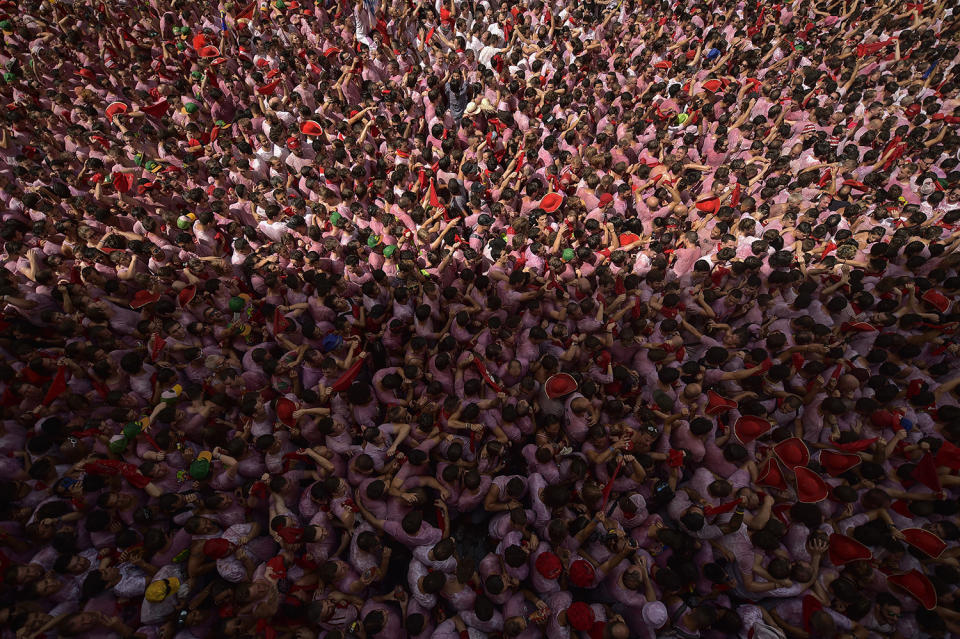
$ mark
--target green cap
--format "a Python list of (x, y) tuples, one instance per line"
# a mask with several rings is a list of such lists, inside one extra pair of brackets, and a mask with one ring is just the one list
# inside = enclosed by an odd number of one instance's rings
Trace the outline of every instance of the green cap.
[(368, 247), (373, 248), (380, 244), (380, 236), (376, 235), (369, 235), (367, 242)]
[(689, 117), (687, 113), (681, 113), (677, 115), (677, 120), (678, 124), (682, 125), (683, 124), (687, 121)]
[(180, 215), (177, 220), (177, 226), (182, 230), (186, 230), (190, 228), (192, 224), (192, 222), (189, 217), (184, 215)]
[(114, 454), (119, 454), (123, 453), (126, 449), (128, 444), (128, 440), (124, 437), (119, 437), (114, 439), (109, 442), (108, 447), (109, 451)]
[(154, 160), (149, 160), (144, 164), (144, 168), (149, 172), (154, 172), (154, 170), (159, 168), (159, 166)]
[(191, 76), (194, 80), (198, 80), (202, 79), (203, 76), (201, 72), (197, 70), (191, 72)]
[(205, 459), (197, 459), (190, 464), (188, 473), (194, 480), (204, 480), (209, 476), (210, 470), (210, 461)]
[(240, 312), (244, 308), (245, 304), (244, 300), (239, 297), (232, 297), (229, 301), (228, 305), (230, 312)]
[(275, 5), (276, 8), (281, 10), (285, 8), (285, 3), (281, 0), (276, 0)]
[(215, 125), (218, 127), (224, 127), (226, 124), (224, 120), (220, 119), (219, 119), (215, 121)]
[(124, 437), (128, 439), (133, 439), (142, 432), (140, 425), (134, 422), (130, 422), (125, 425), (122, 430)]
[(189, 102), (184, 105), (184, 110), (189, 114), (195, 113), (199, 110), (199, 106), (193, 102)]
[(10, 83), (14, 82), (16, 80), (16, 76), (14, 73), (10, 72), (6, 72), (3, 74), (3, 78), (5, 82)]
[(333, 212), (330, 216), (330, 222), (335, 226), (339, 226), (342, 219), (342, 215), (337, 212)]
[(144, 162), (145, 155), (139, 152), (135, 154), (134, 158), (136, 166), (142, 166)]
[(574, 250), (570, 248), (565, 248), (562, 252), (561, 259), (566, 262), (573, 260), (575, 256)]
[(185, 50), (186, 46), (183, 42), (177, 42), (176, 45), (177, 50), (181, 51)]
[(1, 21), (0, 22), (0, 30), (7, 31), (12, 31), (12, 22), (9, 20), (3, 20)]
[(383, 250), (383, 255), (388, 258), (392, 256), (397, 250), (397, 245), (387, 245)]

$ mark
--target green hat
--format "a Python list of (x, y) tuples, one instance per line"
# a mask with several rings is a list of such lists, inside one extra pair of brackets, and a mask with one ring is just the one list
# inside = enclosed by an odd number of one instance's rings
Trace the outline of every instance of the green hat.
[(186, 46), (183, 42), (177, 42), (176, 45), (177, 50), (181, 51), (185, 50)]
[(276, 8), (281, 10), (285, 8), (285, 3), (281, 0), (276, 0), (275, 5)]
[(15, 74), (11, 72), (6, 72), (3, 74), (3, 78), (5, 82), (10, 83), (14, 82), (16, 78)]
[(219, 119), (215, 121), (215, 125), (222, 128), (226, 126), (225, 120)]
[(200, 71), (196, 70), (191, 72), (191, 77), (196, 80), (198, 80), (202, 79), (203, 75)]
[(143, 165), (145, 155), (139, 152), (135, 154), (134, 158), (136, 166), (139, 166)]
[(232, 297), (229, 301), (228, 305), (230, 312), (239, 312), (243, 310), (245, 303), (243, 299), (239, 297)]
[(795, 45), (795, 49), (799, 51), (804, 51), (805, 49), (805, 45), (801, 43)]
[(685, 113), (681, 113), (677, 115), (677, 123), (681, 125), (685, 123), (688, 119), (689, 115)]
[(189, 102), (184, 105), (184, 109), (188, 114), (192, 114), (197, 112), (199, 109), (199, 105), (193, 102)]
[(124, 437), (117, 437), (109, 442), (108, 447), (109, 451), (114, 454), (119, 454), (123, 453), (126, 449), (128, 444), (128, 440)]
[(570, 248), (565, 248), (562, 252), (561, 259), (566, 262), (573, 260), (575, 256), (574, 250)]
[(13, 31), (12, 22), (9, 20), (2, 20), (0, 23), (0, 30), (7, 32)]
[(191, 228), (192, 222), (186, 215), (180, 215), (177, 220), (177, 225), (179, 229), (185, 230)]
[(380, 244), (381, 238), (377, 235), (369, 235), (367, 242), (368, 247), (373, 248)]
[(160, 165), (156, 162), (152, 160), (148, 160), (144, 165), (145, 170), (149, 172), (155, 172), (155, 170), (159, 169)]
[(392, 256), (397, 250), (397, 245), (387, 245), (383, 250), (383, 255), (388, 258)]
[(142, 432), (140, 425), (134, 422), (130, 422), (125, 425), (122, 430), (124, 437), (128, 439), (133, 439)]
[(330, 216), (330, 222), (335, 226), (339, 226), (342, 219), (342, 215), (337, 212), (333, 212)]
[(187, 36), (190, 32), (190, 28), (186, 26), (182, 26), (180, 31), (181, 35)]
[(195, 480), (204, 480), (209, 476), (210, 470), (210, 461), (206, 459), (197, 459), (190, 464), (188, 474)]

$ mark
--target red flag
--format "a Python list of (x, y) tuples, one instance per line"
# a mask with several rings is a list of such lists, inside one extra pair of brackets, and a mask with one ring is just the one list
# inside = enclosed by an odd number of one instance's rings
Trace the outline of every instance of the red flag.
[(257, 8), (259, 0), (255, 0), (241, 10), (235, 17), (236, 20), (245, 19), (249, 20), (252, 19), (254, 13)]
[(151, 337), (150, 343), (151, 355), (151, 359), (156, 362), (159, 356), (166, 344), (165, 340), (157, 333), (154, 333)]
[(279, 307), (277, 307), (274, 312), (273, 321), (273, 326), (274, 334), (277, 335), (281, 333), (289, 326), (289, 322), (281, 313)]
[(433, 180), (431, 180), (429, 188), (429, 202), (430, 206), (435, 207), (440, 207), (440, 202), (435, 189), (435, 184)]
[(365, 362), (365, 353), (360, 355), (360, 358), (335, 381), (331, 387), (331, 390), (335, 392), (341, 392), (347, 390), (355, 379), (356, 379), (362, 369)]
[(623, 459), (620, 459), (610, 479), (603, 490), (603, 499), (600, 511), (605, 510), (614, 483), (624, 463)]
[(54, 377), (50, 387), (47, 392), (42, 402), (43, 406), (48, 406), (67, 389), (65, 378), (66, 368), (65, 366), (59, 366), (57, 372)]
[(932, 455), (928, 451), (916, 466), (913, 472), (913, 478), (917, 481), (935, 492), (940, 492), (942, 488), (937, 471), (936, 464)]

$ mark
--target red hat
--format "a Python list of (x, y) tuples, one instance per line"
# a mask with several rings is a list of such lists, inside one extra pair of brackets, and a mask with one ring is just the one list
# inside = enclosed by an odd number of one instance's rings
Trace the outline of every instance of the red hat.
[(334, 47), (329, 47), (324, 50), (322, 55), (325, 57), (329, 57), (337, 54), (341, 52), (341, 49)]
[(734, 431), (738, 439), (744, 444), (748, 444), (771, 430), (771, 425), (769, 421), (755, 416), (746, 415), (740, 417), (734, 425)]
[(938, 536), (931, 532), (921, 528), (909, 528), (901, 531), (906, 542), (922, 551), (933, 558), (938, 558), (946, 548), (947, 544)]
[(544, 579), (556, 579), (562, 572), (562, 564), (558, 556), (551, 552), (547, 551), (540, 554), (535, 561), (535, 568)]
[(125, 103), (116, 101), (117, 102), (113, 102), (106, 108), (105, 113), (108, 119), (112, 118), (116, 115), (126, 113), (128, 109), (128, 107)]
[(723, 84), (719, 79), (714, 79), (706, 81), (703, 85), (703, 88), (711, 93), (715, 93), (722, 88)]
[(196, 285), (190, 285), (181, 290), (178, 295), (178, 301), (181, 307), (187, 306), (194, 298), (196, 294), (197, 290)]
[(935, 307), (940, 313), (945, 313), (949, 307), (950, 303), (947, 297), (940, 293), (932, 289), (928, 289), (922, 296), (921, 299)]
[(298, 409), (295, 403), (285, 397), (281, 397), (277, 399), (275, 408), (278, 419), (287, 426), (292, 427), (297, 423), (292, 414)]
[(829, 493), (829, 487), (821, 477), (811, 470), (803, 466), (799, 466), (794, 469), (795, 475), (798, 501), (805, 503), (814, 503), (822, 501), (826, 498)]
[(663, 60), (654, 64), (654, 67), (660, 69), (670, 69), (672, 66), (672, 62), (668, 60)]
[(787, 490), (787, 485), (779, 464), (774, 458), (769, 458), (761, 468), (758, 474), (757, 480), (757, 484), (767, 486), (781, 490)]
[(593, 567), (586, 561), (582, 559), (577, 559), (569, 566), (569, 576), (571, 584), (576, 587), (585, 588), (592, 586), (596, 575)]
[(831, 562), (834, 566), (842, 566), (853, 561), (864, 560), (869, 560), (873, 557), (870, 549), (856, 540), (843, 534), (834, 533), (830, 535), (828, 555)]
[(805, 466), (809, 463), (810, 457), (809, 451), (805, 443), (797, 437), (792, 437), (781, 442), (774, 447), (774, 452), (780, 460), (788, 469), (793, 470), (799, 466)]
[(714, 213), (720, 208), (720, 198), (713, 196), (711, 196), (695, 203), (695, 207), (699, 210), (709, 213)]
[(859, 455), (852, 453), (841, 453), (825, 450), (821, 450), (819, 457), (819, 462), (831, 477), (835, 477), (844, 473), (855, 467), (861, 463), (861, 459)]
[(937, 604), (937, 596), (935, 588), (928, 578), (921, 572), (917, 570), (911, 570), (910, 572), (898, 575), (894, 575), (888, 576), (887, 580), (890, 585), (900, 587), (917, 600), (926, 610), (932, 610), (936, 608)]
[(220, 52), (218, 48), (212, 45), (206, 45), (199, 48), (197, 53), (200, 58), (215, 58), (219, 56)]
[(96, 76), (93, 71), (87, 68), (82, 68), (74, 73), (89, 80), (95, 80)]
[(319, 136), (323, 134), (322, 126), (317, 122), (313, 120), (307, 120), (301, 124), (300, 129), (301, 133), (308, 136)]
[(545, 386), (545, 392), (548, 398), (556, 399), (578, 390), (578, 385), (575, 379), (567, 373), (558, 373), (547, 379)]
[(721, 414), (737, 407), (737, 402), (723, 397), (712, 390), (709, 390), (707, 394), (707, 405), (705, 411), (707, 415), (715, 416)]
[(215, 559), (221, 559), (226, 557), (234, 551), (234, 545), (226, 539), (222, 538), (213, 538), (205, 541), (203, 548), (203, 553), (208, 557)]
[(135, 294), (131, 303), (131, 308), (135, 309), (139, 309), (149, 304), (156, 302), (160, 297), (160, 293), (153, 293), (147, 290), (138, 290)]
[(605, 206), (613, 201), (613, 195), (609, 193), (603, 193), (599, 198), (599, 206)]
[(567, 610), (566, 615), (567, 621), (569, 626), (578, 631), (587, 631), (593, 628), (595, 618), (594, 613), (590, 606), (582, 602), (573, 602)]
[(540, 200), (539, 207), (547, 213), (551, 213), (555, 211), (560, 207), (564, 200), (563, 194), (555, 193), (549, 193)]
[(286, 141), (286, 146), (291, 150), (295, 150), (301, 147), (300, 140), (294, 136), (289, 136)]

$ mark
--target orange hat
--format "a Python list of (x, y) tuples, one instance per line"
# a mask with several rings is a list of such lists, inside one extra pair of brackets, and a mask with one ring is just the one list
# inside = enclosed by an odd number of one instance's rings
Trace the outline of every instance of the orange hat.
[(549, 193), (543, 197), (540, 202), (539, 207), (547, 213), (551, 213), (557, 210), (562, 205), (564, 198), (561, 194), (555, 193)]
[(716, 197), (712, 196), (699, 201), (695, 203), (695, 207), (700, 210), (709, 213), (716, 213), (720, 206), (720, 199)]
[(128, 107), (125, 103), (121, 102), (113, 102), (106, 108), (105, 113), (108, 119), (112, 118), (116, 115), (125, 113), (128, 111)]
[(577, 390), (578, 385), (575, 379), (567, 373), (559, 373), (549, 377), (545, 384), (545, 392), (548, 398), (552, 399), (556, 399), (569, 394)]
[(831, 562), (834, 566), (842, 566), (853, 561), (864, 560), (869, 560), (873, 557), (870, 549), (856, 540), (848, 536), (841, 534), (835, 533), (830, 535), (828, 555)]
[(705, 410), (706, 414), (712, 416), (721, 414), (737, 407), (737, 402), (723, 397), (712, 390), (707, 392), (707, 405)]
[(215, 58), (219, 56), (220, 52), (218, 48), (212, 45), (206, 45), (198, 49), (197, 53), (200, 58)]
[(562, 564), (558, 556), (551, 552), (547, 551), (540, 554), (535, 561), (535, 568), (542, 577), (546, 579), (556, 579), (562, 572)]
[(937, 596), (935, 588), (928, 578), (921, 572), (917, 570), (911, 570), (910, 572), (898, 575), (892, 575), (887, 578), (888, 584), (901, 588), (913, 597), (927, 610), (932, 610), (936, 608), (937, 604)]
[(771, 425), (769, 421), (755, 416), (746, 415), (740, 417), (734, 425), (734, 432), (739, 440), (744, 444), (748, 444), (771, 430)]
[(944, 313), (948, 310), (950, 303), (947, 297), (940, 293), (932, 289), (928, 289), (922, 296), (921, 299), (935, 307), (940, 313)]
[(292, 427), (296, 425), (296, 420), (293, 416), (293, 413), (298, 409), (295, 403), (285, 397), (279, 397), (276, 402), (275, 408), (278, 419), (287, 426)]
[(946, 548), (947, 544), (938, 536), (931, 532), (921, 528), (909, 528), (901, 531), (906, 542), (922, 551), (933, 558), (938, 558)]
[(829, 493), (829, 487), (822, 478), (811, 470), (803, 466), (799, 466), (794, 469), (795, 475), (798, 501), (805, 503), (815, 503), (825, 500)]
[(582, 559), (577, 559), (569, 566), (569, 576), (571, 584), (576, 587), (585, 588), (592, 586), (596, 575), (594, 568), (586, 561)]
[(194, 298), (196, 294), (197, 290), (196, 285), (190, 285), (181, 290), (178, 295), (178, 301), (181, 307), (187, 306)]
[(307, 120), (301, 124), (300, 129), (301, 133), (308, 136), (319, 136), (323, 134), (322, 126), (317, 122), (313, 120)]
[(792, 437), (781, 442), (774, 447), (774, 452), (780, 460), (788, 469), (793, 470), (799, 466), (805, 466), (809, 463), (810, 457), (809, 451), (805, 443), (800, 438)]
[(825, 469), (830, 476), (835, 477), (847, 472), (861, 463), (861, 459), (859, 455), (852, 453), (841, 453), (825, 450), (821, 450), (819, 457), (819, 462)]
[(775, 459), (770, 457), (760, 469), (757, 479), (757, 484), (774, 488), (781, 490), (787, 490), (787, 485), (779, 464)]

